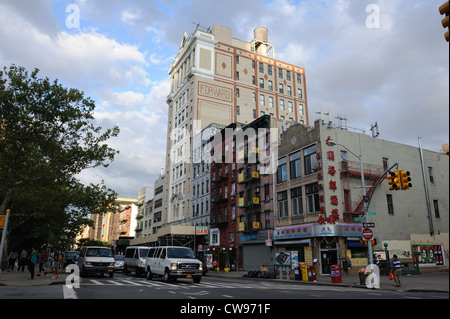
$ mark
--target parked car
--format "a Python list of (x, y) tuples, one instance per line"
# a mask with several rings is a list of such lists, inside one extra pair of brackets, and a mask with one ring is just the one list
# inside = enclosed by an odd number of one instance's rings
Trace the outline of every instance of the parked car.
[(113, 258), (115, 259), (115, 263), (114, 270), (116, 272), (125, 270), (124, 269), (124, 255), (117, 255)]
[(64, 270), (68, 265), (73, 264), (78, 264), (78, 259), (80, 252), (78, 251), (68, 251), (65, 253), (64, 268), (63, 266)]
[(158, 276), (163, 277), (166, 282), (174, 280), (178, 278), (192, 278), (195, 283), (199, 283), (201, 280), (203, 272), (203, 266), (201, 261), (196, 258), (192, 249), (187, 247), (169, 246), (165, 246), (161, 247), (154, 247), (150, 248), (146, 261), (146, 273), (147, 279), (151, 280), (153, 277)]
[(128, 246), (125, 251), (124, 268), (124, 272), (127, 276), (131, 272), (135, 272), (136, 275), (145, 274), (145, 268), (146, 258), (150, 247), (142, 246)]
[(99, 273), (103, 275), (104, 273), (108, 273), (109, 277), (112, 278), (114, 273), (114, 265), (115, 263), (112, 250), (110, 248), (99, 246), (88, 246), (84, 247), (80, 253), (78, 260), (78, 264), (80, 269), (80, 274), (83, 278), (86, 274)]

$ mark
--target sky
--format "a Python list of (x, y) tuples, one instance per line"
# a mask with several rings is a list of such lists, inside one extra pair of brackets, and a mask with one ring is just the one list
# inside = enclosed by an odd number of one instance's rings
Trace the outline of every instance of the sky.
[(78, 88), (97, 103), (94, 115), (96, 124), (106, 129), (118, 125), (121, 131), (119, 137), (109, 140), (108, 145), (121, 152), (107, 168), (88, 169), (79, 175), (81, 182), (98, 184), (102, 181), (121, 196), (136, 197), (140, 189), (154, 184), (165, 164), (168, 108), (166, 101), (170, 87), (168, 71), (179, 49), (184, 32), (191, 35), (198, 24), (206, 28), (219, 24), (232, 29), (234, 38), (251, 42), (254, 29), (262, 25), (268, 29), (268, 41), (275, 46), (275, 58), (305, 68), (310, 125), (321, 116), (317, 113), (331, 111), (334, 123), (339, 123), (337, 117), (346, 118), (345, 125), (370, 133), (370, 126), (377, 121), (380, 134), (378, 138), (418, 147), (418, 136), (424, 149), (440, 152), (442, 144), (449, 142), (449, 44), (445, 40), (438, 8), (445, 0), (179, 0), (68, 0), (0, 0), (0, 66), (21, 65), (30, 71), (38, 67), (40, 77), (57, 78), (64, 86)]

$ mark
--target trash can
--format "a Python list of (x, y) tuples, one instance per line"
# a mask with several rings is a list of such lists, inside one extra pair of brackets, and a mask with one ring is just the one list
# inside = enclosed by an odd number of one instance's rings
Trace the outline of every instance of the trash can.
[(367, 277), (367, 273), (365, 268), (361, 268), (359, 271), (360, 286), (361, 285), (365, 285), (366, 279)]
[(340, 283), (342, 282), (342, 278), (341, 274), (340, 267), (339, 265), (332, 265), (331, 267), (330, 265), (331, 281), (333, 283)]
[(308, 272), (306, 264), (302, 263), (300, 266), (300, 268), (302, 275), (302, 280), (304, 281), (308, 281)]

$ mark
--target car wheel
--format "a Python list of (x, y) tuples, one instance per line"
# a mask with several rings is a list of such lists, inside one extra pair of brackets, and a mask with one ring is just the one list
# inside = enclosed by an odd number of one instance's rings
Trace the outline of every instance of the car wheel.
[(170, 282), (170, 278), (171, 280), (169, 273), (169, 272), (166, 268), (164, 275), (164, 280), (166, 283)]
[(126, 266), (124, 268), (124, 273), (125, 275), (129, 275), (129, 272)]
[(200, 283), (201, 279), (201, 276), (194, 276), (193, 279), (194, 283)]
[(152, 280), (153, 276), (152, 272), (151, 272), (150, 268), (148, 268), (146, 274), (147, 280)]
[(112, 273), (109, 273), (109, 278), (113, 278), (114, 273), (110, 272)]

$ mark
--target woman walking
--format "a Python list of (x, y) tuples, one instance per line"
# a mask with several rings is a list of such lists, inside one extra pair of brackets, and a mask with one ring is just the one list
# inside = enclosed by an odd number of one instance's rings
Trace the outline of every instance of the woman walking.
[(31, 275), (31, 279), (30, 277), (29, 280), (33, 280), (34, 278), (34, 271), (35, 265), (37, 262), (37, 251), (33, 244), (32, 249), (30, 260), (28, 267), (28, 269)]

